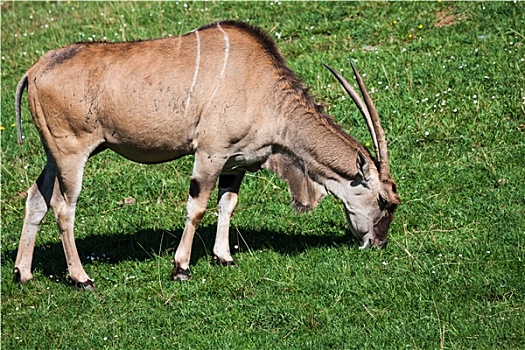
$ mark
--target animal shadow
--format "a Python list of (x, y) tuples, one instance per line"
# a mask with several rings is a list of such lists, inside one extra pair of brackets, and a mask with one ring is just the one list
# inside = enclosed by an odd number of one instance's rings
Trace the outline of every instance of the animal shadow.
[[(168, 254), (173, 256), (182, 234), (182, 230), (141, 229), (132, 234), (126, 233), (120, 233), (108, 235), (100, 234), (93, 234), (83, 238), (76, 239), (77, 248), (83, 264), (88, 265), (94, 262), (109, 264), (118, 264), (125, 261), (140, 261), (153, 260)], [(240, 230), (231, 229), (230, 234), (230, 242), (234, 259), (236, 253), (269, 249), (285, 255), (295, 255), (314, 247), (332, 247), (355, 244), (354, 240), (352, 235), (335, 235), (331, 234), (323, 235), (292, 234), (269, 231)], [(50, 276), (66, 283), (67, 266), (64, 255), (63, 248), (60, 242), (54, 243), (44, 243), (35, 247), (33, 261), (33, 270), (41, 271), (46, 276)], [(192, 252), (192, 266), (197, 261), (203, 258), (212, 259), (212, 249), (215, 237), (216, 225), (199, 227), (194, 240)], [(7, 251), (2, 254), (2, 268), (12, 267), (16, 258), (17, 249)], [(238, 247), (234, 251), (233, 246)]]

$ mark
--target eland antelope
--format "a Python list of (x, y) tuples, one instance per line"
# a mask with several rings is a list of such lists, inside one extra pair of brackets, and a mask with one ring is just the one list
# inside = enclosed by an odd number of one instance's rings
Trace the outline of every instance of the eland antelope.
[(295, 73), (287, 66), (274, 41), (264, 31), (242, 22), (222, 21), (200, 27), (182, 36), (132, 42), (109, 43), (105, 42), (75, 43), (46, 53), (23, 76), (16, 90), (16, 115), (19, 143), (23, 139), (21, 129), (21, 102), (23, 91), (27, 89), (29, 107), (47, 156), (47, 162), (40, 176), (28, 191), (25, 216), (14, 271), (22, 284), (32, 279), (31, 264), (38, 227), (49, 208), (53, 209), (61, 236), (70, 278), (74, 283), (91, 289), (93, 281), (83, 269), (73, 237), (75, 210), (81, 187), (84, 167), (89, 157), (109, 148), (129, 160), (142, 163), (166, 162), (191, 154), (195, 157), (189, 189), (185, 227), (174, 258), (173, 280), (188, 280), (191, 248), (196, 228), (205, 213), (210, 194), (218, 181), (218, 199), (219, 215), (213, 253), (222, 264), (234, 264), (229, 247), (229, 223), (237, 202), (240, 185), (246, 172), (267, 168), (288, 182), (295, 209), (302, 211), (312, 210), (328, 192), (343, 202), (351, 231), (364, 247), (386, 245), (387, 232), (400, 199), (390, 173), (387, 143), (377, 112), (358, 72), (352, 65), (363, 100), (344, 78), (327, 66), (343, 86), (365, 118), (375, 148), (375, 157), (353, 137), (342, 130), (314, 99)]

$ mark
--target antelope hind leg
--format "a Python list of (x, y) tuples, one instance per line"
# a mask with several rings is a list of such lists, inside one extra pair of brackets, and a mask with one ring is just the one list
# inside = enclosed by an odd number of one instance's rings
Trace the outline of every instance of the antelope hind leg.
[(83, 155), (74, 155), (61, 158), (61, 162), (57, 164), (57, 173), (59, 182), (59, 186), (55, 186), (55, 190), (52, 198), (51, 203), (60, 232), (65, 255), (68, 267), (69, 277), (74, 284), (89, 289), (93, 289), (94, 285), (93, 280), (87, 275), (82, 266), (78, 253), (74, 237), (74, 227), (76, 204), (81, 190), (83, 171), (86, 159)]
[(56, 165), (49, 155), (46, 165), (36, 181), (27, 192), (24, 221), (14, 269), (15, 278), (21, 283), (26, 283), (33, 278), (31, 267), (36, 237), (40, 224), (49, 209), (52, 194), (56, 179)]

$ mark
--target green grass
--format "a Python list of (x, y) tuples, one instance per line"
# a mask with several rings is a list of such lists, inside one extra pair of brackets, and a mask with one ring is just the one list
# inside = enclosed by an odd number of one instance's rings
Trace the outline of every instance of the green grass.
[[(5, 3), (1, 4), (1, 135), (2, 347), (6, 349), (226, 349), (353, 349), (407, 348), (426, 349), (525, 349), (525, 131), (525, 3), (479, 3), (445, 2), (413, 3), (165, 2), (118, 3), (114, 2)], [(25, 101), (22, 125), (27, 142), (19, 148), (14, 123), (14, 91), (19, 78), (45, 52), (78, 40), (132, 40), (180, 34), (217, 19), (245, 19), (270, 31), (291, 66), (346, 130), (365, 143), (370, 141), (363, 120), (322, 63), (344, 70), (349, 79), (349, 59), (355, 60), (373, 96), (389, 140), (392, 172), (403, 200), (390, 231), (390, 244), (386, 250), (360, 251), (348, 234), (340, 203), (329, 197), (312, 213), (300, 217), (291, 211), (286, 185), (267, 171), (246, 177), (231, 231), (238, 269), (216, 266), (210, 256), (216, 222), (213, 205), (199, 228), (192, 255), (192, 282), (170, 282), (171, 260), (182, 231), (192, 158), (155, 166), (135, 165), (107, 151), (89, 161), (77, 213), (76, 238), (85, 268), (99, 288), (93, 292), (78, 290), (67, 283), (65, 262), (53, 215), (48, 215), (41, 226), (34, 257), (35, 281), (21, 287), (11, 276), (24, 214), (24, 193), (38, 175), (46, 161)], [(135, 205), (118, 205), (126, 196), (136, 198)]]

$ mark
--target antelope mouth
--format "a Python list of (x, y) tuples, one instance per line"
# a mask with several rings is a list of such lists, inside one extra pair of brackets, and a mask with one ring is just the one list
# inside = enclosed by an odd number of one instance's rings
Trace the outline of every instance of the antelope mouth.
[(375, 247), (382, 249), (386, 249), (388, 241), (387, 239), (383, 240), (368, 238), (365, 237), (361, 242), (359, 249), (363, 250), (364, 249)]

